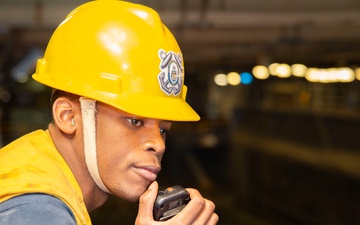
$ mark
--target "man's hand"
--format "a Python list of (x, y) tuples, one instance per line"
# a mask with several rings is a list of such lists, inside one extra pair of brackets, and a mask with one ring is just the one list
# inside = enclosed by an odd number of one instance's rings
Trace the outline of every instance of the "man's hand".
[(203, 198), (197, 190), (188, 188), (187, 191), (189, 192), (191, 200), (182, 211), (172, 218), (164, 222), (160, 222), (154, 221), (153, 214), (153, 206), (157, 195), (158, 189), (158, 185), (156, 181), (151, 184), (146, 192), (140, 197), (139, 202), (139, 209), (137, 217), (135, 223), (137, 225), (150, 225), (163, 224), (169, 225), (173, 224), (194, 225), (212, 225), (217, 224), (219, 219), (218, 215), (214, 211), (215, 207), (214, 203), (209, 200)]

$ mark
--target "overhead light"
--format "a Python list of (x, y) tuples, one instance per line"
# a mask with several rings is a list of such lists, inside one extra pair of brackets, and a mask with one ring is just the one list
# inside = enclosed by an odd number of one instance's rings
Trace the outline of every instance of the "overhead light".
[(287, 64), (281, 63), (283, 64), (278, 64), (276, 68), (276, 75), (281, 78), (286, 78), (291, 76), (291, 67)]
[(344, 67), (340, 68), (321, 68), (323, 69), (315, 68), (309, 68), (306, 73), (305, 76), (306, 79), (311, 82), (320, 82), (324, 83), (341, 82), (350, 82), (354, 80), (355, 78), (355, 74), (353, 70), (347, 67)]
[(354, 71), (356, 79), (360, 80), (360, 67), (359, 67), (354, 70)]
[(267, 79), (269, 76), (269, 71), (267, 67), (262, 65), (258, 65), (253, 68), (252, 72), (255, 78), (256, 77), (258, 79)]
[(305, 65), (301, 64), (293, 64), (291, 67), (292, 74), (295, 76), (300, 77), (304, 77), (306, 73), (307, 69), (307, 67)]
[(215, 74), (214, 80), (215, 84), (219, 86), (224, 86), (228, 85), (227, 76), (226, 74), (217, 74), (216, 76)]
[(231, 85), (235, 86), (240, 84), (241, 80), (239, 73), (235, 72), (231, 72), (227, 74), (227, 82)]
[(279, 63), (273, 63), (269, 65), (268, 68), (270, 75), (272, 75), (276, 76), (277, 74), (277, 68), (279, 65)]

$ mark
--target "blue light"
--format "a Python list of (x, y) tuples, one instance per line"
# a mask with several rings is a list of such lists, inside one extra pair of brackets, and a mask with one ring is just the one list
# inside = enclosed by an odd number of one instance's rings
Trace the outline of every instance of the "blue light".
[(253, 79), (253, 75), (251, 73), (247, 72), (242, 72), (240, 75), (241, 79), (241, 83), (247, 85), (252, 83)]

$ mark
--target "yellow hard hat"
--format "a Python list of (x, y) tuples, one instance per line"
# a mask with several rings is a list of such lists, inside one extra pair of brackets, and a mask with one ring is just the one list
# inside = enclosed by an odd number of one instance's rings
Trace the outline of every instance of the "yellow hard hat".
[(71, 12), (55, 31), (48, 44), (44, 57), (38, 60), (37, 66), (33, 78), (41, 83), (56, 89), (75, 94), (102, 102), (129, 113), (143, 117), (175, 121), (196, 121), (200, 119), (197, 113), (185, 102), (187, 88), (184, 84), (184, 64), (181, 51), (174, 37), (168, 29), (161, 21), (159, 15), (153, 10), (145, 6), (116, 0), (99, 0), (86, 3)]

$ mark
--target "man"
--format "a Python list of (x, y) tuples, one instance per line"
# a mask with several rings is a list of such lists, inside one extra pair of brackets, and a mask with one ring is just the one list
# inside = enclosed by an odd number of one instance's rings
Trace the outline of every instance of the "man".
[[(178, 45), (172, 34), (162, 23), (156, 12), (144, 6), (115, 0), (100, 0), (87, 3), (72, 11), (55, 31), (49, 43), (43, 58), (38, 60), (36, 71), (33, 78), (39, 82), (53, 88), (52, 100), (52, 110), (53, 120), (46, 131), (39, 130), (24, 136), (0, 150), (0, 224), (91, 224), (88, 213), (104, 204), (111, 194), (126, 200), (139, 203), (139, 209), (135, 224), (158, 224), (154, 221), (152, 210), (159, 186), (155, 181), (161, 168), (160, 163), (165, 150), (166, 133), (170, 130), (173, 121), (196, 121), (200, 119), (196, 112), (185, 102), (186, 90), (182, 55)], [(181, 212), (162, 224), (216, 224), (219, 218), (214, 212), (214, 204), (200, 195), (196, 189), (188, 189), (191, 200)]]

